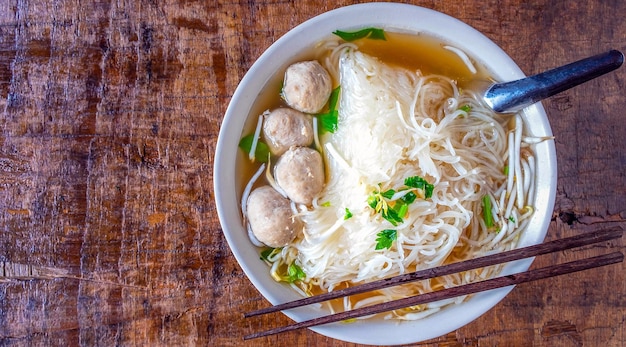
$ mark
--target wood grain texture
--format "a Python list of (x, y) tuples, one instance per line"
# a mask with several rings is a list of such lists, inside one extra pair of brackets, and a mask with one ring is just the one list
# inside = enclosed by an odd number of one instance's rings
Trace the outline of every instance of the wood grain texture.
[[(0, 9), (0, 262), (30, 266), (43, 272), (39, 278), (5, 278), (0, 281), (0, 346), (78, 345), (83, 346), (242, 346), (244, 334), (291, 322), (282, 314), (245, 320), (241, 313), (267, 305), (236, 263), (221, 232), (213, 198), (212, 163), (221, 120), (238, 82), (259, 55), (275, 40), (301, 22), (330, 9), (360, 1), (189, 1), (181, 0), (153, 1), (3, 0)], [(624, 123), (626, 70), (618, 71), (544, 101), (555, 134), (559, 167), (557, 200), (547, 239), (575, 235), (607, 226), (626, 227), (626, 127)], [(625, 346), (626, 264), (519, 286), (497, 306), (471, 324), (449, 334), (414, 346)], [(430, 1), (410, 2), (452, 15), (483, 32), (512, 56), (527, 75), (612, 48), (626, 50), (626, 2), (615, 0), (553, 2), (546, 0)], [(353, 346), (306, 330), (253, 341), (259, 346)], [(537, 258), (534, 268), (610, 250), (626, 250), (622, 240)]]

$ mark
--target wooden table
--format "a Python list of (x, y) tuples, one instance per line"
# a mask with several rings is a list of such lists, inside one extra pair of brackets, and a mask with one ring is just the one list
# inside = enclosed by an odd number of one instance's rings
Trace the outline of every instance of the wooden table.
[[(302, 21), (331, 9), (359, 1), (132, 1), (34, 1), (0, 0), (0, 262), (0, 345), (169, 346), (182, 345), (245, 346), (242, 336), (255, 330), (291, 323), (283, 314), (245, 321), (242, 312), (268, 305), (237, 265), (221, 232), (213, 197), (212, 165), (218, 132), (229, 99), (246, 70), (271, 43)], [(544, 103), (555, 132), (559, 166), (557, 199), (548, 240), (610, 227), (626, 228), (626, 72), (625, 68), (550, 99)], [(624, 346), (626, 342), (626, 265), (622, 264), (519, 286), (486, 315), (457, 331), (416, 346)], [(490, 0), (486, 1), (426, 0), (412, 3), (453, 15), (480, 30), (510, 54), (528, 75), (612, 48), (626, 50), (626, 1)], [(353, 346), (307, 330), (253, 341), (252, 346)], [(534, 268), (607, 250), (625, 250), (623, 239), (537, 259)]]

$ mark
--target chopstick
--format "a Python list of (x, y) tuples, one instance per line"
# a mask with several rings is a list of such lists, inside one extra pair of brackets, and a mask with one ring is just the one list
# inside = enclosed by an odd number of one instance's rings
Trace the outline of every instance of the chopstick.
[(345, 320), (408, 307), (475, 293), (547, 278), (622, 262), (625, 256), (619, 252), (614, 252), (608, 254), (579, 260), (528, 271), (517, 274), (509, 275), (441, 290), (365, 307), (321, 317), (297, 323), (244, 336), (244, 340), (267, 336), (276, 334)]
[(582, 234), (562, 239), (525, 247), (468, 260), (396, 276), (334, 291), (289, 302), (245, 313), (243, 317), (250, 317), (284, 310), (326, 301), (333, 299), (385, 288), (410, 282), (428, 279), (484, 267), (501, 264), (512, 261), (583, 246), (618, 238), (622, 236), (623, 230), (617, 226), (596, 232)]
[[(608, 254), (546, 267), (511, 275), (503, 276), (428, 293), (409, 297), (402, 299), (329, 315), (301, 322), (244, 336), (245, 340), (306, 328), (413, 306), (508, 286), (571, 273), (622, 262), (625, 257), (620, 251)], [(616, 227), (593, 233), (588, 233), (496, 254), (430, 269), (423, 270), (333, 292), (303, 299), (248, 313), (246, 317), (302, 306), (328, 300), (339, 297), (373, 290), (418, 280), (426, 279), (487, 266), (588, 245), (621, 237), (623, 232), (621, 228)]]

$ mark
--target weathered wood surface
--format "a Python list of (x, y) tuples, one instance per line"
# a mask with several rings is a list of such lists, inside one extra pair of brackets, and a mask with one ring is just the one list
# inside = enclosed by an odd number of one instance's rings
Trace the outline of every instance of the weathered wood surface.
[[(215, 145), (224, 111), (239, 80), (264, 49), (295, 25), (324, 11), (357, 1), (119, 1), (31, 1), (1, 0), (0, 11), (0, 276), (0, 345), (169, 346), (179, 345), (242, 346), (244, 333), (291, 322), (282, 315), (244, 320), (242, 312), (268, 305), (240, 270), (221, 232), (212, 193), (212, 167)], [(545, 101), (558, 148), (558, 195), (548, 240), (612, 226), (626, 227), (626, 125), (625, 69)], [(505, 300), (476, 321), (448, 335), (416, 345), (423, 346), (625, 346), (626, 265), (622, 264), (517, 287)], [(483, 1), (414, 1), (414, 3), (452, 15), (479, 29), (506, 50), (528, 74), (613, 48), (626, 50), (626, 1), (487, 0)], [(256, 340), (254, 345), (279, 346), (353, 346), (306, 331)], [(535, 267), (611, 249), (624, 251), (624, 238), (598, 246), (536, 259)]]

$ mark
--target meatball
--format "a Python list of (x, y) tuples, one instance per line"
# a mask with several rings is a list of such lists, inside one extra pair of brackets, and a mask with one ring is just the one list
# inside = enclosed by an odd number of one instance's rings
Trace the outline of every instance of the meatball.
[(283, 196), (270, 186), (262, 186), (252, 191), (248, 197), (247, 206), (247, 214), (250, 227), (255, 237), (261, 242), (268, 246), (276, 248), (285, 246), (291, 242), (302, 228), (301, 220), (294, 216), (290, 206), (290, 201)]
[(292, 146), (310, 146), (314, 138), (312, 122), (309, 116), (301, 112), (288, 108), (278, 108), (269, 113), (265, 119), (263, 127), (263, 133), (272, 154), (277, 155), (281, 155)]
[(312, 201), (323, 189), (325, 179), (322, 158), (319, 152), (313, 149), (306, 147), (290, 147), (279, 159), (275, 167), (275, 177), (276, 181), (290, 199), (297, 203), (310, 205)]
[(323, 108), (329, 98), (332, 91), (332, 82), (329, 73), (316, 61), (306, 61), (293, 64), (288, 67), (284, 75), (283, 90), (283, 97), (288, 105), (297, 110), (307, 113), (317, 113)]

